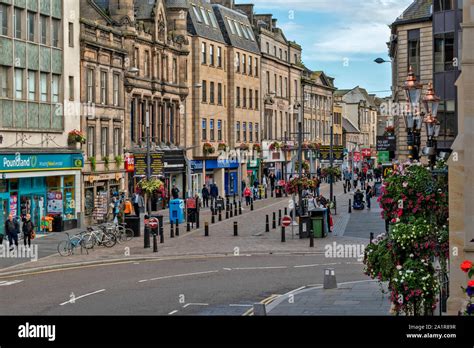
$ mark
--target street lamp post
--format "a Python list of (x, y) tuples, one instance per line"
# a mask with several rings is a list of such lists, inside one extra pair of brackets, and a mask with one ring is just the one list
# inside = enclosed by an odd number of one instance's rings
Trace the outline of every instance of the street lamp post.
[(403, 87), (408, 103), (409, 103), (408, 108), (404, 114), (405, 121), (408, 134), (408, 149), (410, 152), (409, 158), (413, 160), (419, 160), (419, 142), (421, 138), (420, 133), (422, 122), (421, 116), (419, 114), (419, 107), (423, 86), (422, 84), (418, 82), (413, 70), (410, 66), (409, 75)]
[[(146, 118), (145, 122), (146, 128), (146, 158), (147, 163), (146, 174), (147, 181), (150, 181), (152, 176), (151, 169), (151, 150), (150, 129), (150, 117), (148, 108), (147, 107), (146, 114)], [(151, 214), (151, 200), (149, 196), (147, 195), (147, 214), (150, 218)]]
[(433, 87), (431, 82), (428, 87), (428, 91), (426, 95), (423, 99), (423, 105), (425, 110), (426, 116), (424, 120), (426, 127), (428, 139), (427, 147), (423, 150), (423, 154), (429, 156), (430, 162), (430, 167), (433, 169), (435, 165), (437, 152), (437, 139), (439, 135), (440, 129), (440, 123), (437, 119), (437, 114), (440, 101), (439, 97), (435, 95)]

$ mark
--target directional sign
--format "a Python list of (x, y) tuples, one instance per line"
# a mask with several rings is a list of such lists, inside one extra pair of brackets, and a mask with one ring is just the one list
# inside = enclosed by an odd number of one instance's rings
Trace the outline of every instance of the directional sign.
[(284, 216), (281, 221), (282, 226), (286, 227), (285, 228), (291, 225), (292, 221), (292, 220), (290, 216)]

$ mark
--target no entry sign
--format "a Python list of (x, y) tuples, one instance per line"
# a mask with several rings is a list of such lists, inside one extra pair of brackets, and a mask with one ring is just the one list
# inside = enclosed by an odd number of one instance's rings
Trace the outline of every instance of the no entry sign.
[(290, 226), (290, 225), (292, 221), (291, 217), (287, 216), (284, 216), (282, 219), (281, 223), (285, 228), (289, 226)]

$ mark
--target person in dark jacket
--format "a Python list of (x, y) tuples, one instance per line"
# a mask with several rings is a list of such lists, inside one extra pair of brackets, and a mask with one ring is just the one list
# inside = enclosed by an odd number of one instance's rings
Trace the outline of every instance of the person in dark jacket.
[(211, 203), (214, 207), (215, 205), (215, 201), (218, 197), (219, 195), (219, 191), (217, 186), (214, 182), (212, 185), (211, 183), (210, 189)]
[(35, 226), (31, 220), (31, 215), (29, 214), (27, 214), (24, 220), (23, 224), (22, 229), (24, 236), (24, 245), (26, 246), (28, 241), (28, 247), (31, 247), (31, 238), (34, 231)]
[(171, 196), (172, 194), (173, 199), (178, 199), (179, 197), (180, 190), (175, 186), (177, 185), (173, 185), (173, 187), (171, 191)]
[(202, 191), (203, 207), (209, 208), (209, 198), (210, 194), (209, 190), (206, 185), (204, 185)]
[(6, 234), (8, 238), (10, 246), (10, 251), (13, 250), (13, 242), (17, 248), (18, 246), (18, 236), (20, 229), (20, 227), (18, 221), (13, 219), (13, 214), (10, 214), (8, 219), (5, 223), (5, 228)]

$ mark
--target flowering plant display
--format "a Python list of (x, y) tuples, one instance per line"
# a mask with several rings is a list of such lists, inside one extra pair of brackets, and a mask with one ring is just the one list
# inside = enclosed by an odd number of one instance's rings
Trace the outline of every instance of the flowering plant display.
[(307, 189), (314, 189), (317, 187), (318, 181), (316, 180), (309, 179), (305, 177), (303, 178), (294, 178), (287, 182), (286, 187), (286, 192), (289, 194), (294, 194), (298, 193), (300, 186), (302, 190)]
[(308, 145), (308, 149), (315, 151), (319, 150), (321, 145), (321, 144), (313, 142), (314, 143), (309, 143)]
[(245, 143), (242, 143), (239, 147), (241, 151), (248, 151), (249, 149), (249, 145)]
[(270, 144), (269, 149), (271, 151), (279, 151), (281, 148), (281, 144), (278, 142), (272, 142), (274, 143)]
[(68, 134), (68, 144), (71, 145), (75, 144), (76, 143), (85, 144), (86, 142), (86, 138), (84, 133), (76, 129), (71, 131)]
[(208, 155), (216, 153), (215, 152), (215, 148), (211, 145), (213, 144), (207, 143), (206, 142), (203, 146), (203, 151), (204, 155)]
[[(304, 172), (309, 173), (310, 169), (310, 164), (306, 161), (304, 161), (302, 165), (302, 168)], [(300, 165), (298, 161), (296, 161), (295, 164), (295, 170), (298, 171), (299, 171), (300, 167)]]
[[(463, 314), (469, 316), (473, 316), (474, 314), (474, 280), (469, 280), (466, 288), (463, 288), (464, 293), (465, 292), (468, 297), (468, 302), (466, 306), (465, 310)], [(460, 266), (462, 271), (466, 273), (471, 279), (474, 275), (474, 266), (472, 261), (466, 260)]]
[(254, 144), (253, 147), (253, 151), (257, 152), (258, 153), (262, 152), (262, 149), (260, 144)]
[(291, 145), (287, 144), (283, 144), (281, 147), (281, 150), (285, 152), (292, 151), (294, 147)]
[(223, 143), (219, 143), (218, 146), (218, 151), (227, 151), (227, 144)]

